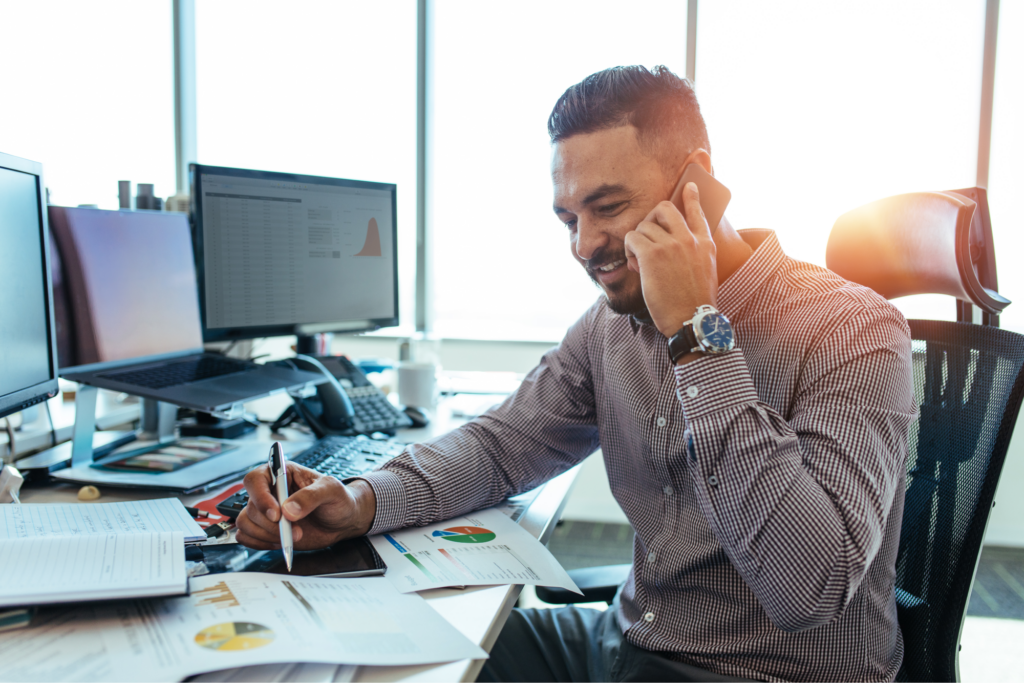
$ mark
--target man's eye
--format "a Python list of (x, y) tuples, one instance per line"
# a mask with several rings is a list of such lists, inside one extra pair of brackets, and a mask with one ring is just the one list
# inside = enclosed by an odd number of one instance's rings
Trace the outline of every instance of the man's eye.
[(575, 230), (577, 221), (576, 219), (572, 219), (564, 222), (564, 226), (570, 230)]
[(612, 214), (616, 212), (625, 206), (626, 202), (618, 202), (611, 204), (605, 205), (598, 208), (598, 211), (605, 214)]

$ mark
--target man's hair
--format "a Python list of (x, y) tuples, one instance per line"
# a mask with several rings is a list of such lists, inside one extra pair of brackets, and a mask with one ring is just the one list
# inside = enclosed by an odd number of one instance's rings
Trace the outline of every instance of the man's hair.
[[(667, 67), (658, 65), (649, 70), (643, 66), (618, 66), (595, 73), (567, 89), (557, 101), (548, 120), (548, 131), (552, 144), (576, 135), (595, 132), (628, 124), (636, 127), (639, 144), (646, 155), (658, 157), (667, 167), (681, 162), (684, 155), (698, 148), (711, 152), (705, 124), (691, 82), (672, 73)], [(674, 140), (682, 149), (672, 149)]]

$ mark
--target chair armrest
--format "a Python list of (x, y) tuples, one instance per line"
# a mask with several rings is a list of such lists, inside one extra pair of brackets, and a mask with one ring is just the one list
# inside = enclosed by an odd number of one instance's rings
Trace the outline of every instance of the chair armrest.
[(632, 566), (631, 564), (620, 564), (578, 569), (567, 572), (583, 593), (583, 596), (561, 588), (536, 586), (536, 594), (539, 599), (550, 604), (569, 604), (604, 601), (611, 605), (619, 588), (625, 581)]

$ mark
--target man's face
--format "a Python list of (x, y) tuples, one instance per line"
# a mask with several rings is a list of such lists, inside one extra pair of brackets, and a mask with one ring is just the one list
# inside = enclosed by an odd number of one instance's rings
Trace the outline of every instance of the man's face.
[(657, 160), (643, 153), (636, 138), (636, 128), (628, 125), (596, 132), (574, 136), (554, 144), (552, 163), (555, 213), (568, 229), (573, 256), (584, 268), (593, 281), (603, 290), (613, 311), (622, 314), (642, 314), (646, 311), (639, 274), (627, 269), (624, 242), (625, 235), (636, 227), (659, 202), (668, 198), (671, 192), (673, 179), (667, 178)]

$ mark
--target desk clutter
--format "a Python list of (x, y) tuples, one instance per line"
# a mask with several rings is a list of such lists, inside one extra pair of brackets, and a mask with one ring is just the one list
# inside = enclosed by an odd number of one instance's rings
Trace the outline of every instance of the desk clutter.
[(187, 509), (176, 497), (132, 502), (77, 504), (14, 504), (0, 507), (0, 633), (0, 681), (177, 681), (197, 675), (197, 680), (351, 680), (356, 666), (417, 665), (486, 658), (488, 654), (456, 629), (417, 592), (431, 588), (518, 583), (577, 588), (544, 545), (516, 524), (543, 487), (493, 508), (432, 526), (348, 541), (324, 550), (296, 554), (294, 574), (284, 570), (279, 551), (256, 551), (234, 544), (212, 544), (196, 519), (217, 499)]
[[(160, 212), (150, 188), (142, 188), (136, 207), (118, 210), (50, 205), (41, 164), (0, 153), (0, 208), (4, 237), (0, 260), (0, 349), (15, 349), (0, 358), (0, 576), (0, 681), (176, 681), (198, 675), (200, 680), (352, 680), (356, 666), (420, 665), (488, 657), (418, 592), (429, 587), (542, 583), (575, 588), (544, 547), (514, 523), (534, 499), (530, 495), (432, 529), (423, 540), (414, 531), (390, 533), (386, 539), (356, 539), (308, 552), (257, 551), (234, 543), (234, 519), (247, 503), (238, 481), (266, 460), (267, 447), (284, 431), (278, 461), (298, 463), (340, 480), (368, 472), (404, 450), (395, 431), (425, 426), (435, 419), (437, 359), (402, 356), (406, 369), (417, 363), (422, 388), (399, 406), (366, 377), (370, 369), (330, 352), (330, 336), (399, 325), (397, 202), (394, 184), (190, 164), (190, 187), (172, 203), (186, 212)], [(270, 360), (253, 354), (250, 340), (293, 336), (295, 348)], [(285, 399), (276, 421), (249, 411), (251, 401)], [(392, 570), (374, 547), (384, 541)], [(72, 401), (50, 401), (74, 387)], [(23, 440), (25, 424), (36, 424), (36, 433)]]

